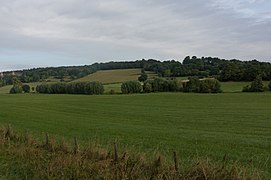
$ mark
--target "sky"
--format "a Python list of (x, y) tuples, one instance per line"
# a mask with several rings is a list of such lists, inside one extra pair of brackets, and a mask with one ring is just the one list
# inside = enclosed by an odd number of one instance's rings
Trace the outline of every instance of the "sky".
[(97, 62), (117, 61), (143, 59), (173, 60), (182, 61), (186, 55), (221, 57), (219, 58), (247, 60), (257, 59), (261, 61), (271, 61), (271, 0), (266, 0), (56, 0), (0, 0), (0, 71), (38, 67), (91, 64)]

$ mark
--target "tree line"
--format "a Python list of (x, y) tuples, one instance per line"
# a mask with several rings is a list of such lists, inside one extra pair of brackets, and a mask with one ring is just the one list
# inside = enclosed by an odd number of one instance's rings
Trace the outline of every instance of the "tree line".
[(78, 94), (99, 95), (104, 93), (104, 86), (99, 82), (74, 82), (70, 83), (62, 83), (46, 84), (37, 85), (36, 90), (38, 93), (49, 94)]
[(185, 92), (204, 93), (218, 93), (222, 92), (220, 84), (218, 80), (214, 79), (207, 79), (191, 78), (187, 81), (183, 82), (184, 81), (173, 79), (169, 79), (157, 78), (153, 80), (148, 80), (144, 82), (142, 87), (141, 82), (134, 81), (130, 81), (122, 83), (121, 90), (123, 94), (143, 93), (160, 92)]
[[(216, 79), (212, 78), (199, 79), (198, 77), (192, 77), (185, 81), (174, 79), (156, 78), (152, 80), (145, 80), (144, 82), (134, 81), (129, 81), (122, 83), (121, 88), (122, 94), (147, 93), (158, 92), (180, 92), (207, 93), (222, 93), (220, 82)], [(98, 95), (104, 93), (104, 87), (102, 83), (98, 82), (77, 82), (67, 83), (59, 82), (61, 83), (43, 84), (39, 85), (35, 88), (37, 93), (50, 94), (79, 94)], [(243, 92), (263, 92), (267, 89), (271, 91), (271, 80), (268, 87), (264, 87), (263, 81), (261, 76), (257, 76), (251, 84), (243, 87)], [(10, 94), (25, 93), (30, 93), (30, 86), (21, 82), (17, 78), (13, 78), (13, 86), (10, 90)], [(108, 93), (114, 94), (112, 90)], [(34, 91), (34, 86), (31, 90)]]
[[(100, 70), (121, 69), (140, 68), (146, 71), (152, 71), (158, 74), (159, 77), (181, 77), (185, 76), (190, 77), (196, 76), (201, 78), (208, 77), (213, 77), (221, 81), (253, 81), (259, 74), (263, 80), (271, 80), (271, 64), (268, 62), (260, 62), (256, 60), (248, 61), (242, 61), (234, 59), (232, 60), (228, 60), (210, 57), (206, 57), (186, 56), (182, 62), (174, 60), (166, 61), (160, 61), (153, 59), (145, 60), (145, 59), (133, 61), (115, 62), (113, 61), (105, 63), (95, 63), (91, 65), (80, 66), (60, 67), (37, 68), (24, 70), (15, 72), (15, 75), (19, 78), (21, 82), (25, 83), (43, 81), (51, 77), (61, 79), (68, 77), (72, 80), (80, 78)], [(4, 77), (0, 77), (0, 86), (12, 84), (12, 79), (14, 76), (11, 72), (5, 72)]]

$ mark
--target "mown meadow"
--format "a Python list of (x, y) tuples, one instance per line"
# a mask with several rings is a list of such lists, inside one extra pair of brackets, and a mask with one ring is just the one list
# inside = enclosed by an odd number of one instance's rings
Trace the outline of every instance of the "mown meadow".
[(4, 126), (11, 125), (14, 129), (23, 132), (27, 129), (43, 140), (45, 131), (59, 139), (63, 138), (72, 139), (76, 136), (79, 142), (83, 144), (94, 140), (105, 146), (115, 141), (123, 147), (138, 152), (142, 152), (146, 154), (153, 154), (158, 152), (171, 159), (172, 151), (177, 151), (181, 164), (186, 165), (194, 158), (209, 158), (216, 161), (220, 161), (226, 153), (232, 162), (238, 161), (245, 166), (253, 166), (267, 176), (271, 177), (271, 123), (270, 119), (271, 111), (271, 93), (238, 93), (204, 94), (166, 93), (160, 93), (129, 95), (105, 95), (97, 96), (75, 95), (58, 95), (24, 94), (18, 95), (0, 94), (0, 124)]

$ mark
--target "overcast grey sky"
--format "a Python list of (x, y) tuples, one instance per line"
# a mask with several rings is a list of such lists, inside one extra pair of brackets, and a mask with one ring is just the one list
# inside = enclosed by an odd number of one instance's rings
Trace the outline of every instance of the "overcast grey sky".
[(0, 70), (5, 70), (35, 67), (89, 64), (96, 62), (103, 62), (111, 60), (129, 60), (154, 58), (162, 60), (173, 59), (181, 61), (186, 55), (209, 56), (214, 56), (229, 59), (235, 58), (243, 60), (257, 59), (264, 61), (271, 61), (271, 0), (266, 0), (0, 0)]

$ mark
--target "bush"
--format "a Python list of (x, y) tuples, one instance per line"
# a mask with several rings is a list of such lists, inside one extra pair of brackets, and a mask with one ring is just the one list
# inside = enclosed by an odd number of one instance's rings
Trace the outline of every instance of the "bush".
[(39, 93), (49, 94), (50, 92), (50, 88), (49, 84), (40, 84), (42, 85), (38, 85), (36, 88), (36, 91)]
[(65, 94), (66, 92), (66, 84), (64, 83), (57, 83), (49, 85), (50, 86), (49, 90), (50, 88), (50, 94)]
[(143, 86), (143, 91), (144, 93), (148, 93), (152, 92), (152, 86), (150, 82), (145, 82)]
[[(243, 86), (243, 90), (241, 91), (246, 92), (264, 92), (264, 85), (261, 77), (259, 76), (257, 76), (255, 80), (250, 84), (252, 85), (248, 85), (244, 87)], [(269, 83), (269, 87), (270, 89), (270, 85)]]
[(153, 80), (146, 81), (143, 86), (143, 91), (147, 93), (152, 92), (175, 92), (182, 91), (182, 82), (177, 80), (166, 80), (161, 78), (157, 78)]
[(200, 91), (198, 92), (203, 93), (220, 93), (221, 91), (221, 86), (218, 80), (214, 79), (204, 79), (206, 80), (201, 80), (200, 83)]
[(164, 88), (165, 90), (164, 85), (165, 85), (164, 82), (167, 81), (161, 78), (158, 78), (154, 79), (152, 82), (151, 80), (152, 86), (153, 93), (154, 92), (164, 92)]
[(16, 85), (14, 85), (10, 90), (10, 94), (18, 94), (23, 92), (22, 86)]
[(197, 78), (189, 78), (189, 81), (185, 83), (184, 84), (184, 92), (204, 93), (218, 93), (222, 92), (220, 82), (216, 79), (208, 79), (200, 80)]
[(197, 78), (191, 77), (193, 78), (189, 78), (189, 81), (184, 83), (183, 86), (184, 92), (192, 92), (199, 93), (200, 91), (200, 82), (199, 78)]
[(250, 92), (250, 85), (246, 85), (248, 86), (244, 86), (242, 90), (242, 92)]
[(264, 87), (262, 79), (260, 76), (257, 76), (255, 80), (251, 83), (251, 87), (250, 88), (251, 92), (263, 92), (264, 91)]
[(92, 95), (95, 94), (97, 95), (105, 93), (104, 92), (104, 88), (102, 84), (103, 83), (97, 82), (88, 82), (90, 83), (86, 83), (85, 86), (85, 93), (88, 94)]
[(23, 91), (26, 93), (30, 93), (30, 86), (26, 84), (25, 83), (22, 87)]
[(147, 74), (146, 73), (142, 73), (140, 77), (137, 79), (141, 82), (143, 82), (147, 80), (148, 78)]
[(122, 93), (125, 94), (140, 93), (142, 91), (142, 87), (140, 83), (135, 81), (130, 81), (122, 83), (121, 88)]

